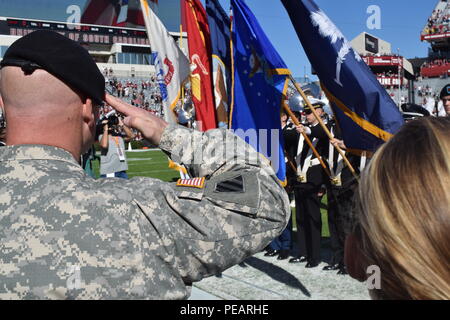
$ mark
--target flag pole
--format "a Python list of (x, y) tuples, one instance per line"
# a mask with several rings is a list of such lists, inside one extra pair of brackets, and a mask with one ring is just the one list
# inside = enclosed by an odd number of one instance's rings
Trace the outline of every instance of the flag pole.
[[(301, 96), (314, 115), (317, 120), (331, 141), (334, 138), (331, 133), (315, 110), (304, 92), (301, 88), (296, 82), (291, 73), (289, 76), (291, 81), (294, 85)], [(357, 175), (355, 170), (351, 164), (343, 151), (338, 145), (334, 146), (339, 153), (342, 157), (345, 163), (350, 170), (354, 177), (358, 180), (360, 179)]]
[[(183, 35), (183, 27), (181, 22), (180, 24), (180, 47), (182, 50), (183, 51), (184, 44)], [(181, 105), (183, 106), (185, 95), (185, 93), (184, 82), (181, 86), (181, 101), (182, 101)]]
[[(306, 142), (311, 149), (323, 168), (329, 177), (331, 178), (331, 174), (328, 168), (324, 162), (321, 156), (318, 152), (305, 132), (300, 133), (302, 134)], [(297, 118), (288, 105), (284, 102), (283, 103), (283, 107), (285, 111), (286, 111), (293, 121), (296, 126), (299, 126), (300, 124), (299, 120)]]

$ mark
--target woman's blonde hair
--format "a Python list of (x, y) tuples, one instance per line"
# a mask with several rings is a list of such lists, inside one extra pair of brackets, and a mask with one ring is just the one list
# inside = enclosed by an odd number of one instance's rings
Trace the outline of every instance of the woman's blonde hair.
[(392, 299), (450, 299), (450, 133), (450, 118), (427, 118), (410, 122), (376, 153), (362, 179), (359, 187), (357, 207), (359, 223), (356, 232), (361, 241), (361, 249), (365, 264), (378, 266), (381, 271), (381, 298)]

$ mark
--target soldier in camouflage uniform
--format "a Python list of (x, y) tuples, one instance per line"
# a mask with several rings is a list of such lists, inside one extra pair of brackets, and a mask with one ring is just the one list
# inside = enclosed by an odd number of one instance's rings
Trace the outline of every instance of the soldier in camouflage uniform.
[[(171, 125), (143, 110), (130, 106), (111, 96), (106, 96), (107, 103), (127, 116), (124, 123), (142, 132), (143, 136), (158, 146), (176, 161), (185, 165), (196, 179), (171, 183), (149, 178), (95, 180), (85, 173), (79, 163), (81, 154), (91, 145), (95, 131), (96, 110), (102, 96), (91, 82), (95, 80), (99, 71), (90, 57), (82, 52), (83, 48), (56, 33), (45, 31), (32, 33), (11, 45), (1, 64), (0, 88), (8, 124), (5, 148), (0, 148), (0, 299), (184, 299), (189, 297), (192, 283), (225, 270), (262, 249), (285, 228), (290, 211), (288, 198), (269, 164), (241, 139), (224, 129), (199, 132), (176, 125)], [(60, 71), (60, 65), (73, 66), (71, 72)], [(14, 60), (16, 52), (34, 52)], [(85, 81), (72, 81), (77, 75)]]

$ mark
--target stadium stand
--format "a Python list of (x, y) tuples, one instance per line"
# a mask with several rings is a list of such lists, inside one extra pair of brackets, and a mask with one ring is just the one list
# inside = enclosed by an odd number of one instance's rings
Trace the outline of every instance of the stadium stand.
[(421, 41), (426, 41), (430, 43), (431, 47), (428, 57), (421, 62), (419, 75), (422, 79), (433, 78), (447, 78), (450, 74), (450, 2), (441, 0), (438, 2), (421, 34)]
[(446, 33), (450, 31), (450, 2), (442, 0), (438, 2), (438, 3), (431, 16), (430, 16), (426, 25), (422, 32), (423, 37), (430, 35), (441, 35)]

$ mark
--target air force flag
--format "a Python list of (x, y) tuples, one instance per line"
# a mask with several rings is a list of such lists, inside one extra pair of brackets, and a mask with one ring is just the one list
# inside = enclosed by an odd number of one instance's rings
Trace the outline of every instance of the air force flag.
[(385, 90), (358, 54), (351, 47), (348, 41), (324, 12), (320, 10), (312, 0), (281, 0), (288, 13), (309, 60), (319, 76), (323, 88), (331, 104), (339, 125), (342, 131), (344, 141), (348, 148), (361, 151), (374, 151), (397, 132), (404, 122), (403, 118), (398, 108)]
[(243, 0), (231, 0), (233, 15), (233, 82), (233, 96), (231, 112), (230, 127), (239, 136), (252, 146), (260, 153), (270, 160), (279, 180), (284, 184), (286, 173), (283, 149), (283, 139), (281, 131), (280, 111), (287, 88), (289, 71), (281, 58), (270, 42), (254, 16)]

